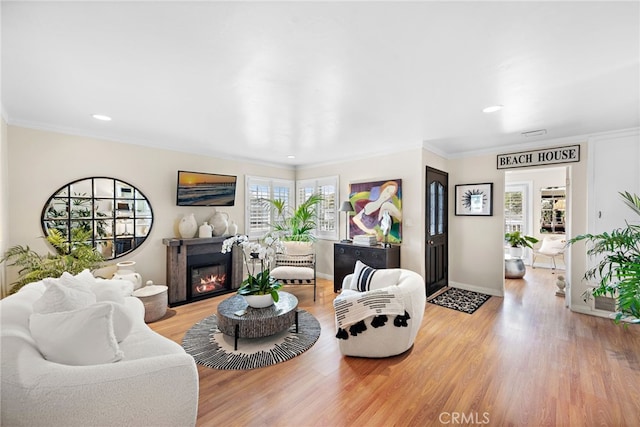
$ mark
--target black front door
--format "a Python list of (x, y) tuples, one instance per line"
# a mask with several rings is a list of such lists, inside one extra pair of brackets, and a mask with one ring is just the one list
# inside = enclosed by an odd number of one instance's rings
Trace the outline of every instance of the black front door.
[(425, 249), (425, 275), (426, 295), (429, 296), (448, 285), (448, 174), (427, 166), (426, 171), (426, 219), (425, 234), (426, 240)]

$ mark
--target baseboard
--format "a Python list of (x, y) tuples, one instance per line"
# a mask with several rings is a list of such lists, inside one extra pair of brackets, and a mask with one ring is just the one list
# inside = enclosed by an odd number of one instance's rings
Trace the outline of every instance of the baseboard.
[(609, 311), (600, 310), (594, 309), (589, 306), (581, 305), (575, 305), (570, 307), (570, 310), (577, 313), (612, 319), (616, 315)]
[(491, 288), (487, 288), (475, 285), (466, 284), (457, 282), (449, 281), (449, 286), (470, 291), (486, 294), (499, 297), (504, 297), (504, 291)]
[(319, 278), (333, 281), (334, 280), (334, 276), (329, 274), (321, 273), (316, 272), (316, 277)]

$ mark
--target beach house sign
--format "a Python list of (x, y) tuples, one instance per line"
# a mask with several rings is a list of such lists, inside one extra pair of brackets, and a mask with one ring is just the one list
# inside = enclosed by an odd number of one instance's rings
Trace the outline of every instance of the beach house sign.
[(497, 169), (506, 169), (555, 164), (575, 162), (580, 162), (580, 145), (566, 146), (504, 154), (497, 155)]

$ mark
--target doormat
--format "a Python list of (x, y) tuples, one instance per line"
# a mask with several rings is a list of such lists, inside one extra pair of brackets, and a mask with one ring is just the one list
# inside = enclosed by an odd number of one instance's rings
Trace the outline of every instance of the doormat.
[(430, 303), (455, 310), (471, 314), (473, 313), (488, 300), (492, 296), (485, 294), (479, 293), (462, 289), (454, 288), (450, 288), (433, 299), (429, 300)]
[(289, 360), (301, 354), (310, 348), (320, 336), (321, 328), (317, 319), (305, 310), (298, 310), (298, 333), (295, 332), (295, 323), (287, 330), (271, 336), (260, 338), (238, 338), (238, 350), (234, 350), (234, 337), (224, 334), (218, 330), (216, 315), (209, 316), (197, 323), (187, 331), (182, 341), (182, 345), (186, 352), (192, 356), (198, 364), (211, 368), (225, 370), (249, 370), (268, 366)]

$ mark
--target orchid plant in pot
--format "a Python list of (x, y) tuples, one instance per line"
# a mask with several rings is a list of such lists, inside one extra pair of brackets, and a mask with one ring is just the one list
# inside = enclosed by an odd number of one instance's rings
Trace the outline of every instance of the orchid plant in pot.
[[(283, 286), (270, 275), (271, 265), (275, 258), (275, 254), (284, 252), (283, 244), (277, 236), (268, 235), (261, 241), (252, 241), (245, 235), (236, 235), (226, 239), (223, 243), (221, 253), (229, 253), (235, 245), (239, 246), (242, 251), (244, 264), (248, 272), (248, 276), (243, 282), (237, 293), (245, 298), (250, 306), (257, 308), (261, 308), (269, 306), (279, 301), (279, 297), (278, 290)], [(252, 298), (254, 296), (263, 298)]]

